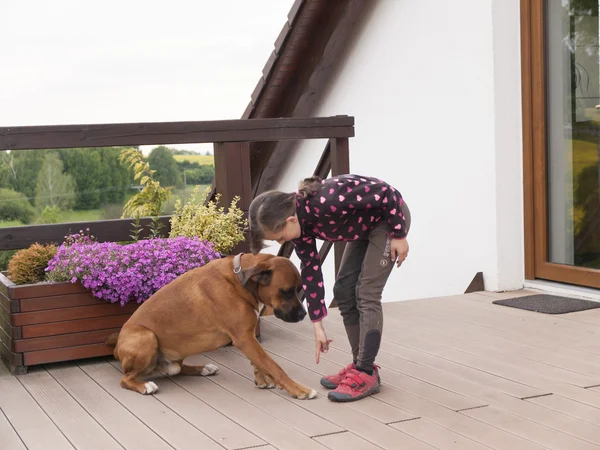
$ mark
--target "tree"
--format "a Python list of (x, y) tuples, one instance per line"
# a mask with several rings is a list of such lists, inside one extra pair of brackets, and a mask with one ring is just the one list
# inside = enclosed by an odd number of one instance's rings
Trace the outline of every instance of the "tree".
[(60, 153), (66, 172), (72, 176), (75, 182), (75, 190), (76, 196), (75, 209), (83, 210), (95, 209), (101, 207), (101, 192), (105, 182), (102, 177), (102, 166), (101, 155), (99, 149), (93, 148), (75, 148), (61, 150)]
[(75, 183), (71, 175), (63, 173), (63, 163), (60, 158), (56, 153), (48, 153), (45, 157), (37, 179), (35, 204), (40, 210), (47, 206), (53, 207), (57, 207), (61, 210), (65, 210), (69, 209), (74, 205), (75, 199)]
[(133, 178), (126, 167), (123, 166), (119, 161), (121, 149), (116, 147), (99, 148), (102, 163), (101, 174), (102, 183), (101, 200), (101, 205), (114, 204), (122, 204), (125, 198), (127, 192), (133, 182)]
[(154, 178), (163, 186), (175, 186), (179, 184), (182, 175), (178, 169), (177, 163), (170, 149), (164, 146), (160, 146), (153, 149), (148, 158), (151, 169), (156, 171)]
[(0, 163), (2, 179), (2, 186), (24, 194), (32, 205), (34, 201), (37, 177), (42, 165), (43, 159), (49, 150), (21, 150), (19, 151), (3, 152), (0, 156)]

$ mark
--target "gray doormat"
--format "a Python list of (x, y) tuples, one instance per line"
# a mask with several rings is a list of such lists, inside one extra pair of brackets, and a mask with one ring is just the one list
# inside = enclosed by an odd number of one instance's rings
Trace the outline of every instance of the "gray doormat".
[(591, 309), (600, 308), (600, 302), (591, 301), (573, 298), (544, 294), (525, 296), (507, 299), (493, 301), (494, 304), (543, 313), (548, 314), (563, 314)]

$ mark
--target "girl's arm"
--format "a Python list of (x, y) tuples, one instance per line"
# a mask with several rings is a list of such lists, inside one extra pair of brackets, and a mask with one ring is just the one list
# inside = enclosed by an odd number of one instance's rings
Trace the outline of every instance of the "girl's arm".
[(313, 323), (321, 321), (327, 314), (327, 309), (325, 305), (325, 293), (320, 259), (314, 238), (307, 236), (294, 240), (295, 251), (301, 262), (301, 274), (307, 305), (308, 314)]
[(396, 239), (403, 239), (407, 236), (405, 219), (402, 212), (401, 206), (403, 203), (403, 199), (399, 192), (390, 186), (382, 193), (382, 197), (386, 203), (382, 203), (384, 210), (384, 215), (387, 219), (388, 225), (388, 233), (391, 238)]

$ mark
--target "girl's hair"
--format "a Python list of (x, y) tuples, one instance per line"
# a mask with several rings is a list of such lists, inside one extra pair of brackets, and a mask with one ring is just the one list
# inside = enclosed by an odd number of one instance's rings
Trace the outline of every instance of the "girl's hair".
[(318, 177), (311, 177), (305, 179), (300, 182), (297, 192), (289, 193), (273, 190), (262, 193), (251, 202), (248, 215), (249, 219), (250, 243), (251, 251), (255, 254), (262, 251), (265, 232), (269, 232), (276, 233), (285, 227), (287, 218), (296, 214), (296, 197), (307, 198), (313, 196), (320, 188), (322, 180)]
[(306, 178), (299, 183), (298, 191), (299, 195), (303, 198), (307, 198), (315, 195), (318, 190), (320, 189), (322, 181), (320, 177), (315, 176)]

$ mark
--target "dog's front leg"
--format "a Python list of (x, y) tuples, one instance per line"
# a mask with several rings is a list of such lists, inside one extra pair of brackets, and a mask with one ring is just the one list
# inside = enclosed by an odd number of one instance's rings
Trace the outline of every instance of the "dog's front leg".
[(316, 391), (300, 384), (291, 379), (283, 370), (265, 351), (257, 340), (253, 332), (252, 332), (239, 339), (234, 339), (233, 343), (236, 348), (240, 349), (251, 362), (254, 367), (263, 373), (269, 375), (273, 380), (277, 386), (280, 386), (288, 392), (292, 397), (300, 399), (314, 399), (317, 395)]

